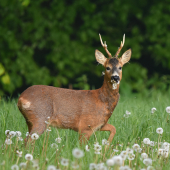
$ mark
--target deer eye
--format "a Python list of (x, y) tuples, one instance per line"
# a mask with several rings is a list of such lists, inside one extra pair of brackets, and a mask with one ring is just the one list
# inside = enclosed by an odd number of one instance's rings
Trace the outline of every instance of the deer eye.
[(123, 69), (121, 68), (123, 67), (119, 67), (119, 70)]
[(110, 69), (110, 67), (106, 67), (106, 70), (109, 71)]

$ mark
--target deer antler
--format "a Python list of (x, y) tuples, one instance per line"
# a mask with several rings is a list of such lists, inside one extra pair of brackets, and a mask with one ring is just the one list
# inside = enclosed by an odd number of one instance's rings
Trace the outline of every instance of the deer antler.
[(118, 56), (121, 50), (124, 45), (125, 41), (125, 33), (123, 36), (123, 44), (121, 40), (120, 48), (119, 46), (117, 53), (116, 51), (115, 57), (118, 58)]
[(105, 50), (109, 57), (110, 58), (112, 58), (112, 56), (110, 52), (108, 51), (106, 41), (103, 43), (100, 33), (99, 35), (101, 43), (101, 44)]

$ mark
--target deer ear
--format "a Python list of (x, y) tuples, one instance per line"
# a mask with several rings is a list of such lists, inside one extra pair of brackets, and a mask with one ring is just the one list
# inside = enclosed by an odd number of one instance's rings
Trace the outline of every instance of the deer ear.
[(131, 57), (132, 51), (131, 53), (131, 49), (128, 50), (124, 53), (123, 54), (121, 58), (120, 59), (123, 65), (129, 61)]
[(100, 51), (96, 50), (95, 51), (95, 55), (97, 62), (98, 62), (103, 65), (104, 65), (107, 59)]

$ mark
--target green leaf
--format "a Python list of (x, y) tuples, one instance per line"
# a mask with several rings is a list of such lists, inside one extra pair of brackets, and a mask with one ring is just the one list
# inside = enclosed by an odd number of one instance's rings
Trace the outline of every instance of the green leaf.
[(8, 74), (6, 72), (6, 74), (2, 76), (1, 81), (2, 79), (3, 84), (10, 84), (10, 78)]
[(5, 73), (5, 69), (1, 63), (0, 64), (0, 76), (4, 74)]

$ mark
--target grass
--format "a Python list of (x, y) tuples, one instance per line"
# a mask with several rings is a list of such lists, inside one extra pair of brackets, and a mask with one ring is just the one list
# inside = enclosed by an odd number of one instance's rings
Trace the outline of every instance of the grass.
[[(143, 139), (148, 137), (151, 141), (158, 142), (159, 137), (159, 148), (163, 147), (161, 142), (170, 142), (170, 127), (169, 116), (165, 109), (170, 106), (170, 102), (169, 98), (170, 94), (168, 91), (167, 94), (156, 93), (150, 94), (150, 97), (134, 96), (135, 95), (127, 96), (121, 96), (120, 100), (109, 121), (109, 123), (116, 127), (116, 134), (112, 142), (110, 147), (102, 146), (101, 154), (95, 154), (94, 147), (96, 140), (93, 134), (87, 144), (90, 148), (89, 152), (85, 151), (85, 146), (80, 146), (78, 133), (71, 130), (66, 130), (52, 128), (50, 132), (45, 133), (39, 137), (39, 139), (35, 141), (35, 145), (25, 148), (22, 140), (17, 143), (16, 137), (12, 138), (12, 145), (3, 145), (6, 138), (5, 130), (16, 131), (20, 131), (24, 139), (27, 131), (27, 126), (23, 117), (17, 107), (17, 100), (10, 100), (1, 99), (0, 104), (0, 146), (3, 146), (0, 152), (0, 163), (2, 163), (1, 168), (5, 170), (11, 169), (11, 166), (17, 163), (18, 165), (22, 162), (27, 162), (27, 169), (37, 169), (32, 167), (33, 163), (30, 161), (26, 161), (25, 156), (28, 153), (33, 153), (33, 159), (37, 161), (39, 169), (46, 169), (50, 165), (54, 165), (60, 169), (73, 169), (70, 162), (74, 162), (79, 165), (79, 169), (85, 170), (89, 168), (90, 163), (104, 163), (107, 169), (119, 169), (119, 166), (107, 166), (106, 161), (116, 155), (120, 155), (121, 151), (128, 148), (132, 148), (135, 143), (139, 144), (142, 150), (140, 154), (134, 151), (135, 157), (132, 161), (127, 159), (124, 161), (124, 165), (128, 165), (132, 169), (137, 169), (148, 168), (143, 162), (143, 159), (141, 158), (141, 153), (146, 153), (148, 154), (148, 157), (152, 159), (152, 165), (154, 169), (169, 169), (170, 165), (169, 160), (169, 155), (167, 159), (158, 154), (158, 143), (153, 146), (143, 144)], [(98, 131), (95, 133), (100, 146), (102, 143), (102, 139), (108, 139), (109, 135), (109, 132), (102, 132)], [(84, 152), (84, 156), (82, 158), (78, 159), (73, 156), (72, 151), (75, 148), (79, 148)], [(69, 166), (65, 166), (61, 165), (62, 158), (69, 159)], [(160, 127), (163, 128), (163, 135), (156, 134), (156, 129)], [(51, 148), (51, 143), (56, 143), (58, 146), (57, 151), (55, 148)], [(22, 151), (22, 157), (18, 158), (16, 150)], [(131, 113), (128, 118), (124, 117), (127, 109)], [(157, 111), (151, 115), (151, 108), (156, 107)], [(57, 137), (61, 137), (61, 143), (54, 142)], [(112, 151), (114, 149), (120, 150), (118, 152)], [(44, 139), (45, 138), (46, 143), (44, 146)], [(49, 138), (47, 142), (48, 133), (49, 133)]]

